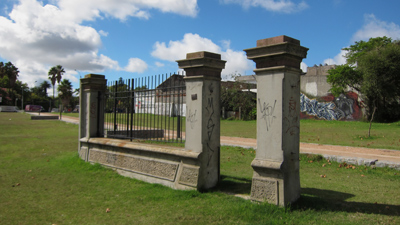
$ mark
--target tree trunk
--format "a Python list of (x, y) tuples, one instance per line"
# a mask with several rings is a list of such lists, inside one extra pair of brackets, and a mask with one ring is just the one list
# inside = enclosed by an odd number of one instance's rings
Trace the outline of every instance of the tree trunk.
[(374, 108), (371, 118), (369, 128), (368, 135), (368, 139), (370, 136), (370, 134), (372, 123), (376, 109), (376, 106), (374, 106)]

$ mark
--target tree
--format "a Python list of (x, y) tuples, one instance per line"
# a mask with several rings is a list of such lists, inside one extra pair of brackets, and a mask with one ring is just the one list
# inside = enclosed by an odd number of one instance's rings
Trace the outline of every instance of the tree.
[[(18, 78), (19, 74), (18, 68), (14, 66), (11, 62), (7, 62), (7, 63), (0, 62), (0, 87), (5, 88), (4, 91), (2, 88), (0, 91), (4, 98), (7, 105), (8, 104), (13, 103), (15, 99), (16, 94), (13, 89), (14, 86)], [(10, 101), (6, 100), (10, 98)]]
[(59, 83), (61, 82), (62, 76), (65, 72), (64, 68), (60, 65), (58, 65), (56, 66), (51, 68), (48, 73), (49, 79), (50, 80), (53, 87), (53, 100), (54, 102), (55, 86), (56, 80), (58, 84)]
[(51, 87), (50, 83), (48, 81), (44, 81), (39, 85), (41, 86), (39, 86), (44, 96), (42, 97), (47, 97), (47, 89)]
[(379, 37), (375, 38), (370, 38), (368, 42), (363, 41), (357, 42), (349, 47), (342, 49), (348, 51), (345, 56), (347, 60), (347, 64), (338, 66), (334, 69), (330, 70), (327, 80), (332, 86), (331, 90), (334, 95), (342, 93), (351, 88), (359, 92), (359, 95), (366, 109), (367, 118), (371, 121), (388, 122), (400, 119), (399, 106), (400, 90), (399, 92), (400, 82), (400, 45), (399, 41), (394, 41), (390, 38), (384, 37)]
[[(221, 106), (227, 111), (241, 112), (241, 118), (245, 120), (251, 120), (256, 118), (256, 101), (255, 94), (250, 92), (249, 89), (251, 89), (251, 84), (236, 82), (228, 81), (221, 84)], [(234, 79), (241, 75), (233, 74), (232, 77)]]
[(73, 88), (71, 83), (68, 79), (64, 79), (64, 81), (63, 79), (58, 87), (57, 86), (57, 90), (59, 93), (59, 97), (61, 100), (63, 105), (66, 107), (70, 104), (69, 103), (73, 96)]
[(17, 80), (19, 75), (19, 73), (18, 68), (14, 66), (11, 62), (8, 62), (4, 64), (3, 62), (0, 62), (0, 78), (8, 77), (8, 81), (9, 79), (7, 86), (8, 88), (12, 88)]

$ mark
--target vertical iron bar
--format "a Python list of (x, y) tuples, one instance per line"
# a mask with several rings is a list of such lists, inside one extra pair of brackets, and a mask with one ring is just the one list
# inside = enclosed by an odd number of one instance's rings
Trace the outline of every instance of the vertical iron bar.
[(100, 116), (101, 102), (102, 100), (101, 93), (102, 92), (98, 91), (98, 97), (97, 112), (97, 137), (101, 137), (100, 130)]
[(134, 79), (131, 79), (131, 83), (130, 98), (130, 105), (131, 109), (130, 116), (131, 120), (130, 118), (130, 141), (132, 141), (132, 137), (133, 121), (133, 116), (135, 108), (134, 109), (135, 105), (134, 92), (133, 93), (134, 87)]
[(117, 124), (116, 125), (117, 121), (117, 81), (115, 81), (114, 92), (114, 135), (116, 134)]

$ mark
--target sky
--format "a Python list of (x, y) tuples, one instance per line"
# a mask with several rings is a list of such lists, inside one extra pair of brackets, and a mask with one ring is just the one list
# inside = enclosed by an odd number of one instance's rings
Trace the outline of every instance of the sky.
[[(257, 40), (284, 35), (300, 40), (302, 46), (309, 48), (307, 56), (300, 65), (304, 72), (316, 64), (345, 64), (343, 47), (347, 47), (361, 40), (367, 41), (371, 37), (387, 36), (395, 40), (400, 39), (400, 1), (394, 0), (379, 1), (373, 0), (202, 0), (41, 0), (0, 0), (0, 61), (13, 63), (20, 71), (18, 79), (32, 87), (48, 79), (48, 72), (52, 66), (62, 65), (66, 72), (62, 79), (69, 79), (75, 88), (79, 88), (79, 79), (88, 73), (103, 74), (109, 81), (150, 76), (175, 72), (179, 70), (176, 60), (185, 59), (188, 52), (209, 51), (221, 54), (223, 60), (227, 61), (225, 68), (222, 72), (223, 79), (229, 79), (234, 74), (253, 75), (254, 63), (247, 59), (244, 49), (256, 47)], [(52, 87), (47, 92), (52, 95)]]

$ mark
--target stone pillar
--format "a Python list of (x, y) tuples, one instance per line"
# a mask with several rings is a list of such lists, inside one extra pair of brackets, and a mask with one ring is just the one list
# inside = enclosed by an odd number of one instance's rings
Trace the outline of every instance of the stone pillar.
[(104, 97), (106, 89), (106, 80), (104, 75), (88, 74), (83, 78), (81, 79), (80, 86), (80, 99), (79, 112), (80, 116), (79, 131), (80, 144), (79, 142), (79, 154), (82, 159), (87, 161), (88, 154), (87, 149), (88, 149), (85, 143), (92, 137), (104, 137)]
[(198, 178), (198, 190), (213, 188), (217, 183), (219, 179), (220, 155), (220, 91), (221, 71), (224, 69), (226, 61), (221, 60), (221, 55), (202, 51), (203, 52), (188, 53), (186, 59), (177, 61), (180, 68), (184, 69), (186, 73), (185, 81), (186, 83), (186, 138), (185, 149), (195, 152), (201, 153), (199, 161), (200, 166)]
[(256, 68), (254, 71), (257, 77), (257, 146), (256, 157), (251, 164), (254, 170), (252, 183), (251, 198), (258, 201), (266, 201), (273, 204), (284, 206), (297, 200), (300, 196), (299, 157), (300, 107), (300, 76), (301, 72), (300, 65), (302, 59), (306, 57), (308, 48), (300, 46), (300, 41), (286, 36), (279, 36), (257, 41), (257, 47), (249, 49), (245, 49), (248, 59), (253, 60), (256, 64)]

